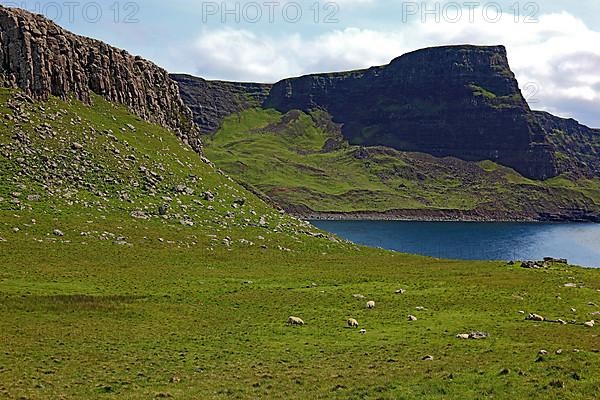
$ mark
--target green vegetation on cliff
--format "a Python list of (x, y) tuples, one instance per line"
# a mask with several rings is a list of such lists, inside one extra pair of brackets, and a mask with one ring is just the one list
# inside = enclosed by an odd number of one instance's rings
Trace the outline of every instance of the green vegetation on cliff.
[(597, 215), (600, 211), (600, 179), (582, 179), (573, 181), (558, 177), (542, 182), (524, 178), (513, 170), (488, 161), (471, 163), (452, 158), (436, 158), (427, 154), (402, 152), (383, 147), (362, 148), (345, 144), (335, 124), (321, 111), (308, 114), (293, 110), (285, 115), (273, 110), (250, 109), (226, 118), (217, 133), (205, 139), (207, 156), (222, 169), (239, 181), (268, 196), (286, 209), (308, 214), (312, 211), (321, 213), (395, 212), (401, 217), (403, 212), (418, 210), (445, 212), (481, 218), (542, 218), (543, 214), (569, 218), (571, 210), (581, 210), (582, 214)]

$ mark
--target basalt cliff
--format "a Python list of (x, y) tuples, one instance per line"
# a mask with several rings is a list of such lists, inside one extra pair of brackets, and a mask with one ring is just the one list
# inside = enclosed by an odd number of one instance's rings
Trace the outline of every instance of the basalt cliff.
[(342, 132), (351, 144), (370, 146), (381, 145), (404, 151), (423, 152), (439, 157), (452, 156), (469, 161), (491, 160), (513, 168), (523, 175), (535, 179), (544, 179), (558, 175), (557, 165), (550, 144), (546, 139), (542, 128), (529, 108), (518, 87), (518, 83), (510, 69), (504, 47), (452, 46), (420, 50), (399, 57), (386, 66), (353, 72), (311, 75), (276, 83), (264, 105), (279, 110), (323, 108), (330, 113), (335, 121), (343, 124)]
[(56, 96), (64, 99), (72, 97), (89, 104), (93, 101), (92, 92), (110, 101), (124, 104), (136, 115), (145, 120), (158, 124), (171, 130), (181, 139), (197, 151), (202, 151), (198, 128), (192, 121), (192, 113), (182, 100), (176, 83), (172, 81), (166, 71), (152, 63), (102, 42), (70, 33), (44, 17), (20, 9), (0, 7), (0, 86), (19, 88), (35, 99), (44, 100), (51, 96)]
[[(193, 109), (195, 121), (202, 126), (204, 133), (215, 133), (223, 117), (248, 107), (273, 108), (284, 113), (295, 109), (307, 112), (317, 109), (329, 113), (334, 123), (340, 124), (343, 136), (352, 145), (389, 147), (401, 151), (426, 153), (438, 157), (452, 156), (467, 161), (490, 160), (514, 169), (527, 178), (543, 180), (567, 173), (577, 176), (594, 176), (598, 174), (599, 164), (597, 137), (599, 131), (546, 114), (532, 111), (523, 96), (509, 64), (504, 46), (464, 46), (429, 48), (406, 54), (385, 65), (357, 71), (316, 74), (283, 80), (273, 85), (212, 82), (181, 75), (172, 77), (179, 83), (185, 102)], [(223, 105), (216, 99), (227, 99)]]

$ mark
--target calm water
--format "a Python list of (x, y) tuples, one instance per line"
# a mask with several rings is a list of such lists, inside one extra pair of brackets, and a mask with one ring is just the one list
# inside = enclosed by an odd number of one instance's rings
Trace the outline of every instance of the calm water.
[(311, 221), (315, 226), (360, 244), (411, 253), (451, 259), (512, 260), (540, 260), (544, 257), (567, 258), (571, 264), (600, 268), (600, 224), (506, 223), (415, 222), (387, 221)]

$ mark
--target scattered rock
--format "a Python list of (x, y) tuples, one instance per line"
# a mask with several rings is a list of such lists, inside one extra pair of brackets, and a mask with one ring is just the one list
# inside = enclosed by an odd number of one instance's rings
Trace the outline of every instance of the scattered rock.
[(366, 329), (361, 329), (360, 332), (360, 334), (364, 334), (362, 335), (366, 334), (367, 330), (366, 332)]
[(233, 205), (237, 207), (241, 207), (245, 205), (246, 201), (246, 199), (241, 198), (239, 199), (234, 200)]
[(589, 321), (588, 321), (584, 323), (584, 326), (592, 328), (595, 326), (595, 321), (593, 320)]
[(548, 268), (549, 264), (545, 262), (541, 261), (525, 261), (521, 263), (521, 268), (532, 269), (541, 269)]
[(174, 192), (180, 194), (193, 195), (194, 193), (194, 189), (191, 188), (184, 185), (176, 185), (173, 189)]
[(568, 260), (566, 259), (561, 258), (557, 259), (552, 257), (545, 257), (544, 260), (544, 262), (550, 263), (567, 264), (568, 264)]
[(136, 219), (140, 219), (145, 220), (149, 219), (149, 217), (144, 211), (138, 210), (134, 210), (136, 211), (132, 211), (130, 215), (134, 218)]
[(465, 340), (469, 339), (469, 334), (458, 334), (456, 337), (456, 338)]
[(118, 245), (123, 246), (128, 245), (128, 244), (125, 237), (117, 237), (115, 241), (114, 242), (115, 245)]
[(353, 294), (353, 297), (357, 299), (364, 299), (365, 297), (364, 295), (360, 294)]
[(434, 359), (434, 357), (430, 355), (426, 355), (428, 356), (425, 356), (421, 359), (424, 361), (433, 361)]
[(564, 287), (571, 288), (576, 288), (578, 287), (577, 284), (573, 283), (568, 283), (564, 284)]
[(171, 376), (170, 383), (175, 384), (177, 384), (181, 382), (181, 378), (177, 376), (173, 376), (172, 378)]
[(53, 231), (53, 235), (60, 237), (63, 237), (64, 236), (64, 232), (60, 231), (62, 230), (56, 229)]
[(554, 352), (558, 355), (561, 355), (563, 353), (563, 349), (559, 349)]
[(548, 354), (549, 353), (545, 350), (540, 350), (538, 353), (538, 354), (543, 356)]
[(169, 205), (168, 204), (164, 204), (160, 206), (158, 210), (160, 216), (164, 216), (167, 215), (169, 207)]
[(77, 142), (74, 142), (71, 146), (73, 150), (79, 150), (83, 149), (83, 145)]
[(357, 159), (361, 160), (368, 159), (369, 157), (369, 153), (367, 149), (363, 147), (361, 147), (355, 151), (354, 156)]
[(205, 201), (209, 201), (210, 202), (214, 201), (215, 197), (210, 191), (207, 191), (203, 193), (202, 196)]
[(510, 373), (510, 369), (506, 368), (505, 368), (500, 371), (499, 375), (509, 375)]
[(417, 317), (413, 315), (409, 315), (408, 317), (408, 321), (414, 322), (412, 321), (417, 321)]
[(403, 289), (398, 289), (400, 290), (396, 290), (395, 293), (396, 294), (404, 294), (405, 292), (405, 290)]

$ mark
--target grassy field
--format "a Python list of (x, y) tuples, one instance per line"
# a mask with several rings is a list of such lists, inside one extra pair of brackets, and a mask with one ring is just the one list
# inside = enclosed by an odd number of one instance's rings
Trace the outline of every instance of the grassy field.
[[(600, 211), (600, 179), (572, 181), (559, 177), (543, 182), (526, 179), (513, 170), (488, 161), (469, 163), (453, 158), (440, 159), (425, 154), (400, 152), (387, 148), (368, 148), (363, 155), (357, 155), (360, 148), (341, 143), (339, 129), (321, 113), (310, 115), (294, 111), (283, 115), (274, 110), (250, 109), (225, 119), (221, 129), (214, 135), (205, 139), (207, 156), (221, 168), (241, 182), (251, 185), (257, 192), (265, 194), (285, 208), (303, 207), (320, 212), (338, 212), (347, 213), (365, 211), (413, 210), (504, 211), (508, 214), (527, 215), (536, 210), (554, 211), (575, 208)], [(339, 146), (324, 151), (325, 144), (331, 140)]]
[[(180, 144), (171, 133), (136, 119), (124, 109), (96, 99), (94, 107), (52, 99), (45, 104), (31, 102), (12, 90), (0, 92), (0, 266), (0, 397), (11, 399), (290, 398), (390, 399), (499, 398), (595, 399), (600, 389), (600, 341), (597, 327), (583, 327), (600, 309), (600, 271), (557, 265), (544, 270), (530, 270), (500, 262), (459, 262), (413, 256), (359, 247), (332, 237), (267, 206)], [(574, 322), (566, 324), (527, 321), (521, 311)], [(460, 340), (455, 335), (475, 331), (490, 333), (485, 340)], [(307, 322), (303, 327), (287, 327), (286, 320), (293, 314)], [(344, 327), (349, 317), (356, 318), (366, 333)], [(373, 311), (364, 308), (368, 299), (377, 302)], [(408, 322), (411, 313), (418, 321)]]
[[(7, 398), (53, 399), (60, 398), (118, 398), (143, 399), (166, 396), (177, 398), (502, 398), (594, 399), (600, 389), (600, 341), (597, 330), (580, 325), (598, 311), (600, 280), (598, 271), (563, 266), (535, 272), (497, 262), (461, 262), (438, 260), (331, 244), (312, 239), (301, 244), (282, 239), (280, 244), (292, 252), (243, 246), (215, 246), (206, 235), (211, 229), (185, 229), (148, 221), (126, 225), (116, 217), (98, 225), (70, 220), (64, 238), (53, 240), (46, 233), (67, 223), (61, 219), (41, 222), (16, 234), (6, 231), (10, 226), (22, 226), (37, 214), (18, 213), (19, 217), (3, 213), (1, 235), (9, 240), (0, 244), (0, 393)], [(133, 246), (120, 246), (93, 238), (80, 238), (78, 229), (120, 231)], [(577, 320), (578, 324), (528, 322), (520, 311), (539, 313), (549, 319)], [(489, 332), (489, 339), (468, 341), (454, 336), (473, 331)], [(306, 327), (288, 327), (285, 323), (290, 314), (304, 318)], [(345, 328), (348, 317), (356, 318), (367, 333)], [(376, 300), (376, 309), (365, 310), (366, 300)], [(402, 296), (394, 293), (400, 288), (407, 290)], [(580, 288), (564, 287), (568, 283), (576, 283)], [(408, 323), (409, 313), (419, 319)], [(547, 356), (538, 356), (539, 350), (549, 351)], [(433, 361), (421, 360), (431, 354)], [(352, 297), (361, 293), (366, 299)]]

